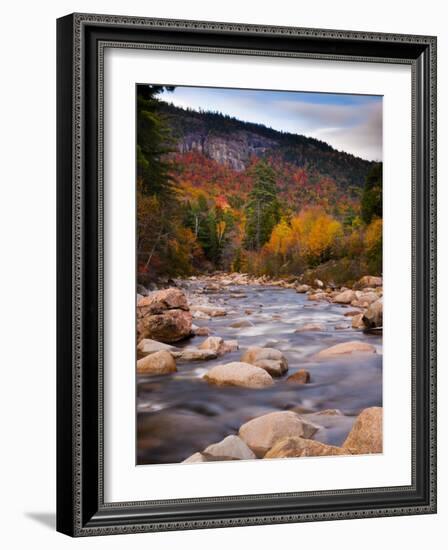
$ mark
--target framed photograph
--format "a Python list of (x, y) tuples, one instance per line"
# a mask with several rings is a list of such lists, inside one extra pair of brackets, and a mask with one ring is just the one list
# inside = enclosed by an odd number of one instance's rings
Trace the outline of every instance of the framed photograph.
[(57, 20), (58, 72), (58, 453), (57, 530), (72, 536), (80, 536), (436, 513), (436, 204), (436, 37), (83, 14), (72, 14)]

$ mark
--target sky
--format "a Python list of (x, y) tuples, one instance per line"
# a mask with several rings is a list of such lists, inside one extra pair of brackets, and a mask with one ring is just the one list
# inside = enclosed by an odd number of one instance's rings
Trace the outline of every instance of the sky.
[(368, 160), (382, 160), (382, 96), (300, 92), (247, 90), (218, 88), (206, 88), (177, 86), (173, 92), (163, 92), (159, 97), (174, 105), (195, 110), (218, 111), (244, 121), (259, 123), (277, 130), (313, 137), (326, 142), (338, 150), (347, 152)]

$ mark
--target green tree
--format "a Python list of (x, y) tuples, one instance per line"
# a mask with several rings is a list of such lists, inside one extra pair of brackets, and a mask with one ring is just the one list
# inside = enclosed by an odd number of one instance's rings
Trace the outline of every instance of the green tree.
[(371, 169), (366, 178), (363, 192), (361, 200), (361, 215), (362, 219), (365, 224), (370, 224), (373, 219), (378, 218), (382, 218), (382, 163), (375, 163)]
[(278, 193), (274, 169), (264, 160), (259, 160), (250, 170), (254, 182), (254, 186), (249, 194), (246, 206), (246, 220), (245, 243), (246, 248), (254, 250), (259, 250), (269, 239), (274, 226), (279, 222), (281, 215), (281, 210), (279, 201), (277, 197)]
[(165, 89), (173, 90), (162, 86), (140, 85), (137, 91), (137, 174), (142, 182), (142, 193), (148, 195), (155, 195), (161, 198), (174, 199), (176, 188), (175, 181), (170, 172), (172, 165), (166, 158), (166, 154), (173, 150), (173, 141), (170, 130), (163, 116), (159, 111), (159, 101), (156, 96)]

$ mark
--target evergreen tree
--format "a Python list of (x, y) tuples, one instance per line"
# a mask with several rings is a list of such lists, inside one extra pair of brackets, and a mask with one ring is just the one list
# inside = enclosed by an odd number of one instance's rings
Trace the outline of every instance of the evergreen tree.
[[(170, 173), (171, 164), (163, 156), (171, 152), (173, 143), (169, 127), (159, 109), (160, 103), (156, 96), (165, 89), (163, 86), (140, 85), (137, 91), (137, 174), (142, 183), (142, 192), (147, 195), (154, 195), (166, 199), (173, 199), (175, 195), (175, 182)], [(174, 88), (166, 88), (172, 90)]]
[(371, 169), (366, 178), (363, 192), (361, 200), (361, 215), (364, 223), (369, 224), (376, 218), (382, 218), (382, 163), (376, 163)]
[(276, 184), (275, 173), (271, 166), (264, 160), (259, 160), (250, 170), (255, 183), (249, 195), (246, 207), (246, 224), (245, 245), (247, 249), (258, 250), (269, 240), (272, 230), (279, 221), (281, 216), (280, 208), (280, 204), (277, 197), (278, 193)]

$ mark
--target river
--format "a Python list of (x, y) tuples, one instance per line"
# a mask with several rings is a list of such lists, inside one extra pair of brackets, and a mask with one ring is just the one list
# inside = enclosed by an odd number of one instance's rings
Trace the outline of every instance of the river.
[[(194, 319), (194, 325), (209, 327), (215, 336), (238, 340), (239, 350), (210, 361), (178, 363), (178, 372), (168, 376), (152, 377), (137, 375), (137, 464), (177, 463), (231, 434), (236, 434), (243, 423), (254, 417), (273, 411), (291, 410), (304, 414), (322, 426), (313, 439), (340, 446), (352, 427), (356, 415), (365, 407), (382, 406), (382, 337), (352, 330), (350, 318), (343, 315), (352, 308), (323, 301), (308, 301), (307, 295), (276, 286), (254, 285), (228, 285), (218, 292), (204, 295), (202, 282), (198, 280), (184, 283), (190, 298), (206, 299), (208, 304), (226, 308), (228, 315), (207, 320)], [(239, 360), (245, 349), (252, 345), (272, 347), (284, 352), (289, 364), (289, 372), (267, 389), (251, 389), (209, 385), (202, 377), (212, 366)], [(366, 341), (376, 347), (378, 354), (365, 354), (321, 361), (313, 360), (313, 353), (338, 343), (353, 340)], [(287, 376), (303, 368), (311, 373), (311, 383), (302, 385), (286, 383)], [(306, 323), (324, 324), (324, 331), (295, 332), (296, 328)], [(326, 409), (339, 409), (343, 414), (318, 417), (313, 414)], [(206, 337), (196, 337), (178, 346), (198, 346)], [(252, 326), (238, 328), (229, 326), (239, 320), (250, 321)]]

